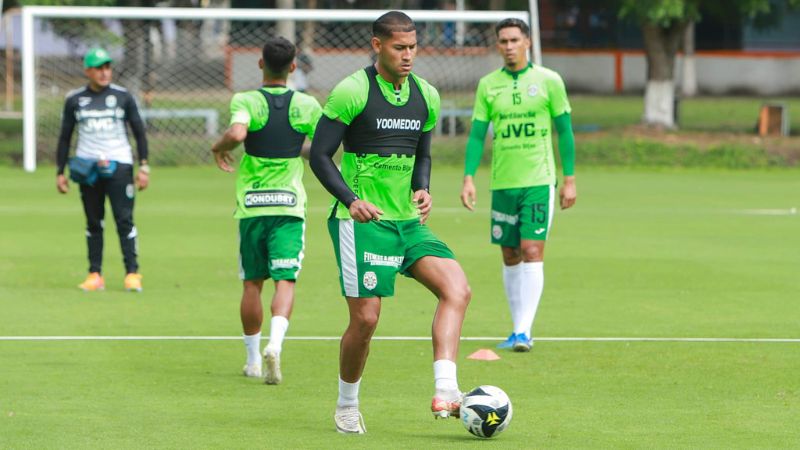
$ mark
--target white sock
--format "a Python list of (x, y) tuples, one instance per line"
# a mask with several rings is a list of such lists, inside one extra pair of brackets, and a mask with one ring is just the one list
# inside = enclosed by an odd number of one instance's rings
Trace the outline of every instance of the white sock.
[(243, 335), (247, 353), (247, 365), (261, 364), (260, 345), (261, 335), (261, 331), (253, 335)]
[(433, 366), (435, 385), (435, 390), (437, 395), (458, 393), (457, 372), (456, 363), (452, 361), (443, 359), (441, 360), (434, 361)]
[(360, 379), (354, 383), (350, 383), (343, 381), (339, 376), (339, 395), (337, 401), (337, 407), (354, 406), (358, 407), (359, 401), (358, 397), (359, 395), (359, 390), (361, 379)]
[(270, 335), (269, 342), (267, 346), (267, 349), (280, 353), (282, 349), (282, 344), (289, 324), (288, 319), (282, 316), (274, 316), (271, 318), (270, 331)]
[(515, 328), (514, 333), (525, 333), (530, 339), (533, 324), (540, 301), (543, 290), (544, 283), (543, 262), (522, 262), (521, 287), (521, 315), (519, 324)]
[(503, 280), (512, 320), (514, 330), (518, 329), (519, 327), (521, 312), (521, 286), (520, 286), (522, 267), (522, 263), (510, 266), (506, 265), (503, 266)]

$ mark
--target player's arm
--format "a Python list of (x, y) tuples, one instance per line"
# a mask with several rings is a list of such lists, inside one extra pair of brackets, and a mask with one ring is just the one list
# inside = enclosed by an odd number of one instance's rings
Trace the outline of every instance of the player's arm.
[(432, 199), (429, 192), (431, 167), (431, 131), (427, 131), (421, 135), (417, 145), (415, 156), (415, 162), (412, 174), (411, 184), (413, 195), (412, 200), (416, 205), (420, 214), (420, 223), (424, 223), (428, 218), (432, 205)]
[[(308, 96), (302, 100), (303, 102), (300, 107), (302, 117), (297, 126), (293, 126), (295, 130), (309, 137), (303, 144), (301, 148), (301, 157), (309, 161), (310, 157), (310, 148), (316, 131), (316, 127), (322, 114), (322, 108), (315, 98)], [(294, 102), (296, 98), (300, 100), (299, 96), (295, 95), (292, 101)], [(290, 116), (290, 124), (293, 119)]]
[(149, 152), (144, 122), (141, 117), (137, 106), (132, 96), (129, 97), (126, 107), (126, 117), (136, 141), (138, 160), (139, 158), (139, 169), (136, 175), (136, 184), (139, 190), (145, 190), (149, 184), (150, 169), (147, 161)]
[(233, 157), (230, 152), (243, 142), (247, 136), (247, 125), (240, 123), (232, 123), (222, 136), (211, 148), (215, 161), (219, 168), (224, 171), (230, 173), (234, 171), (233, 164)]
[(347, 127), (342, 121), (330, 119), (324, 114), (317, 125), (315, 136), (310, 149), (310, 166), (313, 172), (325, 189), (349, 209), (350, 214), (353, 219), (362, 223), (372, 220), (378, 220), (383, 213), (379, 208), (368, 202), (360, 199), (347, 185), (332, 159), (344, 137)]
[(562, 209), (567, 209), (574, 205), (577, 195), (575, 181), (575, 151), (574, 136), (572, 128), (571, 117), (569, 113), (564, 113), (554, 119), (556, 130), (558, 134), (558, 146), (562, 164), (562, 168), (564, 176), (564, 183), (560, 191), (560, 204)]
[(473, 179), (481, 160), (484, 149), (484, 143), (488, 128), (490, 122), (474, 119), (472, 123), (471, 131), (467, 142), (465, 154), (465, 168), (461, 196), (462, 203), (468, 210), (473, 210), (476, 202), (476, 191), (474, 186)]
[(69, 186), (68, 181), (64, 173), (68, 158), (69, 150), (71, 143), (71, 138), (75, 125), (74, 104), (70, 99), (66, 99), (62, 115), (61, 128), (58, 141), (56, 154), (57, 168), (57, 189), (60, 193), (64, 193), (68, 192)]
[(250, 122), (252, 118), (250, 111), (255, 106), (251, 104), (251, 97), (246, 93), (238, 93), (233, 96), (230, 105), (231, 118), (229, 127), (217, 142), (211, 146), (211, 150), (216, 163), (219, 168), (224, 171), (230, 173), (234, 172), (232, 151), (246, 139)]

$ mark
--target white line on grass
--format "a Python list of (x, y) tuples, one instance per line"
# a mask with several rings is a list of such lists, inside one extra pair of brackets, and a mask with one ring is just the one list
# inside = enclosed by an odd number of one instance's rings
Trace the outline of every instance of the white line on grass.
[[(723, 342), (746, 343), (800, 343), (800, 338), (740, 338), (686, 337), (535, 337), (534, 341), (571, 342), (709, 342), (716, 343)], [(231, 340), (241, 340), (242, 336), (0, 336), (0, 341), (169, 341), (182, 340), (191, 341), (208, 340), (212, 341)], [(432, 339), (428, 336), (374, 336), (372, 340), (395, 341), (427, 341)], [(340, 341), (340, 336), (286, 336), (287, 340), (308, 341)], [(504, 337), (477, 336), (479, 337), (462, 337), (461, 341), (501, 341), (507, 339)]]
[(754, 215), (777, 216), (787, 216), (796, 215), (798, 212), (797, 208), (794, 207), (786, 209), (755, 209), (739, 210), (735, 212), (746, 215)]

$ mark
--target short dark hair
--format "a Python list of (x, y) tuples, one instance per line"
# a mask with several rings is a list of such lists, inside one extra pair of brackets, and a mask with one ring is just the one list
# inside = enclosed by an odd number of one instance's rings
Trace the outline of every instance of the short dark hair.
[(495, 28), (496, 36), (499, 36), (499, 31), (505, 28), (516, 27), (520, 29), (525, 36), (530, 37), (530, 29), (527, 23), (519, 19), (515, 18), (509, 18), (500, 21), (496, 24)]
[(390, 38), (394, 32), (407, 32), (416, 31), (415, 25), (412, 19), (404, 13), (399, 11), (391, 11), (382, 15), (373, 23), (372, 28), (373, 36), (381, 39)]
[(291, 64), (294, 60), (296, 53), (296, 46), (282, 36), (268, 38), (262, 49), (262, 57), (264, 61), (265, 67), (269, 72), (275, 75), (281, 75), (287, 73)]

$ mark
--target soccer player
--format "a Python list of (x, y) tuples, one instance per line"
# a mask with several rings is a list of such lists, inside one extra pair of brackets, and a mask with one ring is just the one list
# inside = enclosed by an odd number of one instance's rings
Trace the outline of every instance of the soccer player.
[(229, 129), (211, 149), (218, 167), (226, 172), (234, 172), (231, 151), (243, 142), (245, 151), (239, 165), (236, 186), (236, 209), (234, 217), (239, 219), (240, 251), (240, 277), (244, 281), (240, 310), (247, 360), (242, 373), (249, 377), (262, 377), (262, 358), (260, 346), (263, 311), (261, 296), (264, 280), (271, 277), (276, 285), (271, 304), (270, 338), (262, 356), (266, 365), (265, 384), (278, 384), (282, 381), (280, 354), (294, 303), (295, 283), (300, 272), (303, 255), (306, 207), (306, 194), (302, 181), (304, 165), (300, 152), (306, 137), (312, 138), (321, 113), (321, 106), (313, 97), (288, 89), (286, 85), (289, 74), (295, 70), (295, 46), (283, 37), (273, 37), (266, 40), (259, 63), (263, 76), (261, 89), (236, 93), (231, 101), (231, 119)]
[[(370, 341), (378, 323), (382, 298), (393, 296), (395, 276), (398, 272), (416, 279), (439, 298), (432, 327), (435, 390), (431, 410), (436, 417), (458, 417), (461, 396), (456, 379), (456, 360), (463, 318), (471, 295), (466, 276), (449, 248), (435, 236), (425, 224), (431, 210), (432, 200), (429, 192), (431, 132), (436, 123), (440, 105), (438, 93), (431, 85), (411, 72), (417, 49), (416, 28), (411, 19), (403, 12), (391, 11), (373, 22), (371, 44), (378, 62), (345, 78), (330, 93), (311, 148), (311, 168), (334, 198), (328, 224), (340, 273), (340, 285), (349, 310), (349, 324), (342, 337), (340, 347), (339, 395), (334, 416), (337, 431), (344, 433), (366, 433), (359, 407), (359, 386), (369, 351)], [(344, 145), (340, 173), (332, 159), (342, 141)]]
[(503, 262), (503, 280), (513, 323), (513, 331), (507, 340), (497, 347), (522, 352), (529, 351), (533, 343), (531, 331), (544, 285), (543, 264), (545, 242), (550, 230), (554, 211), (556, 174), (551, 137), (551, 119), (555, 124), (558, 134), (564, 181), (559, 194), (561, 209), (571, 208), (577, 199), (574, 170), (575, 152), (568, 99), (563, 81), (556, 72), (529, 62), (527, 52), (531, 44), (528, 25), (517, 19), (506, 19), (496, 24), (497, 49), (504, 61), (504, 67), (483, 77), (477, 87), (472, 126), (466, 149), (465, 173), (461, 195), (462, 204), (471, 211), (475, 207), (476, 195), (473, 179), (481, 159), (486, 132), (491, 122), (494, 131), (491, 176), (492, 203), (491, 208), (491, 241), (501, 246)]
[[(138, 244), (137, 239), (138, 233), (133, 220), (134, 201), (134, 176), (132, 148), (128, 140), (126, 124), (130, 126), (136, 141), (139, 165), (135, 178), (135, 183), (139, 190), (143, 190), (149, 186), (150, 167), (147, 163), (148, 148), (144, 125), (133, 97), (125, 88), (111, 83), (112, 77), (112, 58), (104, 49), (92, 48), (84, 56), (84, 72), (89, 81), (87, 85), (69, 92), (66, 97), (57, 149), (57, 173), (56, 186), (59, 193), (66, 194), (69, 189), (69, 183), (65, 173), (74, 127), (78, 126), (78, 137), (76, 147), (76, 158), (87, 163), (86, 170), (93, 175), (80, 184), (80, 192), (87, 223), (86, 231), (89, 265), (88, 276), (78, 287), (85, 291), (97, 291), (106, 288), (102, 274), (103, 236), (106, 196), (110, 200), (126, 271), (123, 287), (129, 291), (142, 291), (142, 280), (137, 259)], [(74, 178), (73, 169), (71, 165), (70, 176)]]

